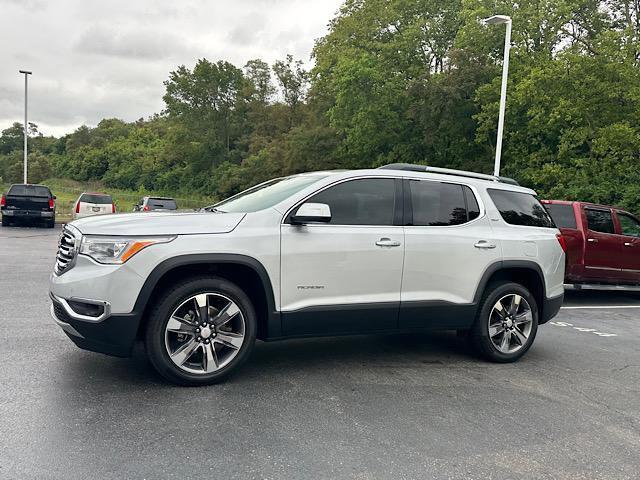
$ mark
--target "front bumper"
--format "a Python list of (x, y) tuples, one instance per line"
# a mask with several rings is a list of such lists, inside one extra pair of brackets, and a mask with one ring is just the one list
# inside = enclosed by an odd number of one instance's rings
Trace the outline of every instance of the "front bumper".
[(135, 313), (103, 316), (98, 319), (81, 319), (82, 315), (74, 314), (70, 311), (65, 299), (51, 294), (51, 314), (54, 320), (77, 346), (83, 349), (119, 357), (126, 357), (130, 356), (132, 348), (135, 342), (140, 321), (140, 316)]

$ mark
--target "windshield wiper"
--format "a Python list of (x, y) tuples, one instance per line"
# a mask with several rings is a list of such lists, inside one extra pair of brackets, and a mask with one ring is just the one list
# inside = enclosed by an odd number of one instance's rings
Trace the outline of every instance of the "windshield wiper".
[(209, 212), (216, 213), (227, 213), (221, 210), (220, 210), (214, 206), (207, 206), (209, 207), (204, 207), (202, 210)]

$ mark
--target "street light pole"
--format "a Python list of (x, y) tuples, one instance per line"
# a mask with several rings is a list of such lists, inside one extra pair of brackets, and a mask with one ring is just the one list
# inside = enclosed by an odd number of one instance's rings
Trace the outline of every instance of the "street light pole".
[(20, 70), (18, 72), (24, 74), (25, 82), (25, 91), (24, 100), (25, 104), (24, 111), (24, 154), (23, 177), (23, 183), (27, 184), (28, 160), (28, 153), (27, 149), (28, 145), (28, 122), (27, 118), (28, 106), (28, 75), (32, 75), (32, 71)]
[(512, 21), (509, 16), (499, 15), (495, 15), (481, 21), (486, 25), (491, 25), (506, 24), (503, 67), (499, 113), (494, 170), (494, 175), (499, 177), (501, 164), (501, 153), (502, 149), (504, 121), (506, 106), (506, 99), (510, 49), (512, 25)]

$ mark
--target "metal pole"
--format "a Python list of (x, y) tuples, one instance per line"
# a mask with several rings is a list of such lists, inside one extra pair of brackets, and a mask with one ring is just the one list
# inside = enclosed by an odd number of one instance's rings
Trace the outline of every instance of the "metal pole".
[(28, 107), (28, 74), (25, 73), (25, 94), (24, 101), (25, 99), (24, 116), (24, 160), (23, 183), (28, 183), (27, 179), (28, 165), (28, 121), (27, 117)]
[(501, 92), (498, 125), (496, 150), (494, 170), (494, 175), (499, 177), (501, 162), (501, 154), (503, 138), (504, 119), (505, 115), (506, 103), (507, 84), (509, 64), (509, 59), (512, 23), (510, 18), (506, 23), (506, 27), (504, 53)]
[(32, 71), (20, 70), (19, 69), (19, 73), (24, 74), (25, 78), (25, 95), (24, 100), (25, 104), (24, 111), (24, 154), (23, 177), (23, 183), (27, 184), (28, 160), (28, 120), (27, 116), (28, 108), (28, 75), (32, 75)]

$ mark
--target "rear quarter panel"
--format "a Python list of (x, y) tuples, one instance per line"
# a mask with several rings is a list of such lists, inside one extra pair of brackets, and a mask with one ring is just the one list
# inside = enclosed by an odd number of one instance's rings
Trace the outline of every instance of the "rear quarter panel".
[(488, 193), (484, 190), (483, 194), (489, 217), (491, 221), (491, 226), (502, 249), (502, 260), (529, 261), (536, 264), (543, 273), (547, 299), (564, 294), (565, 255), (556, 236), (560, 231), (554, 228), (535, 227), (512, 225), (506, 223), (493, 203)]

